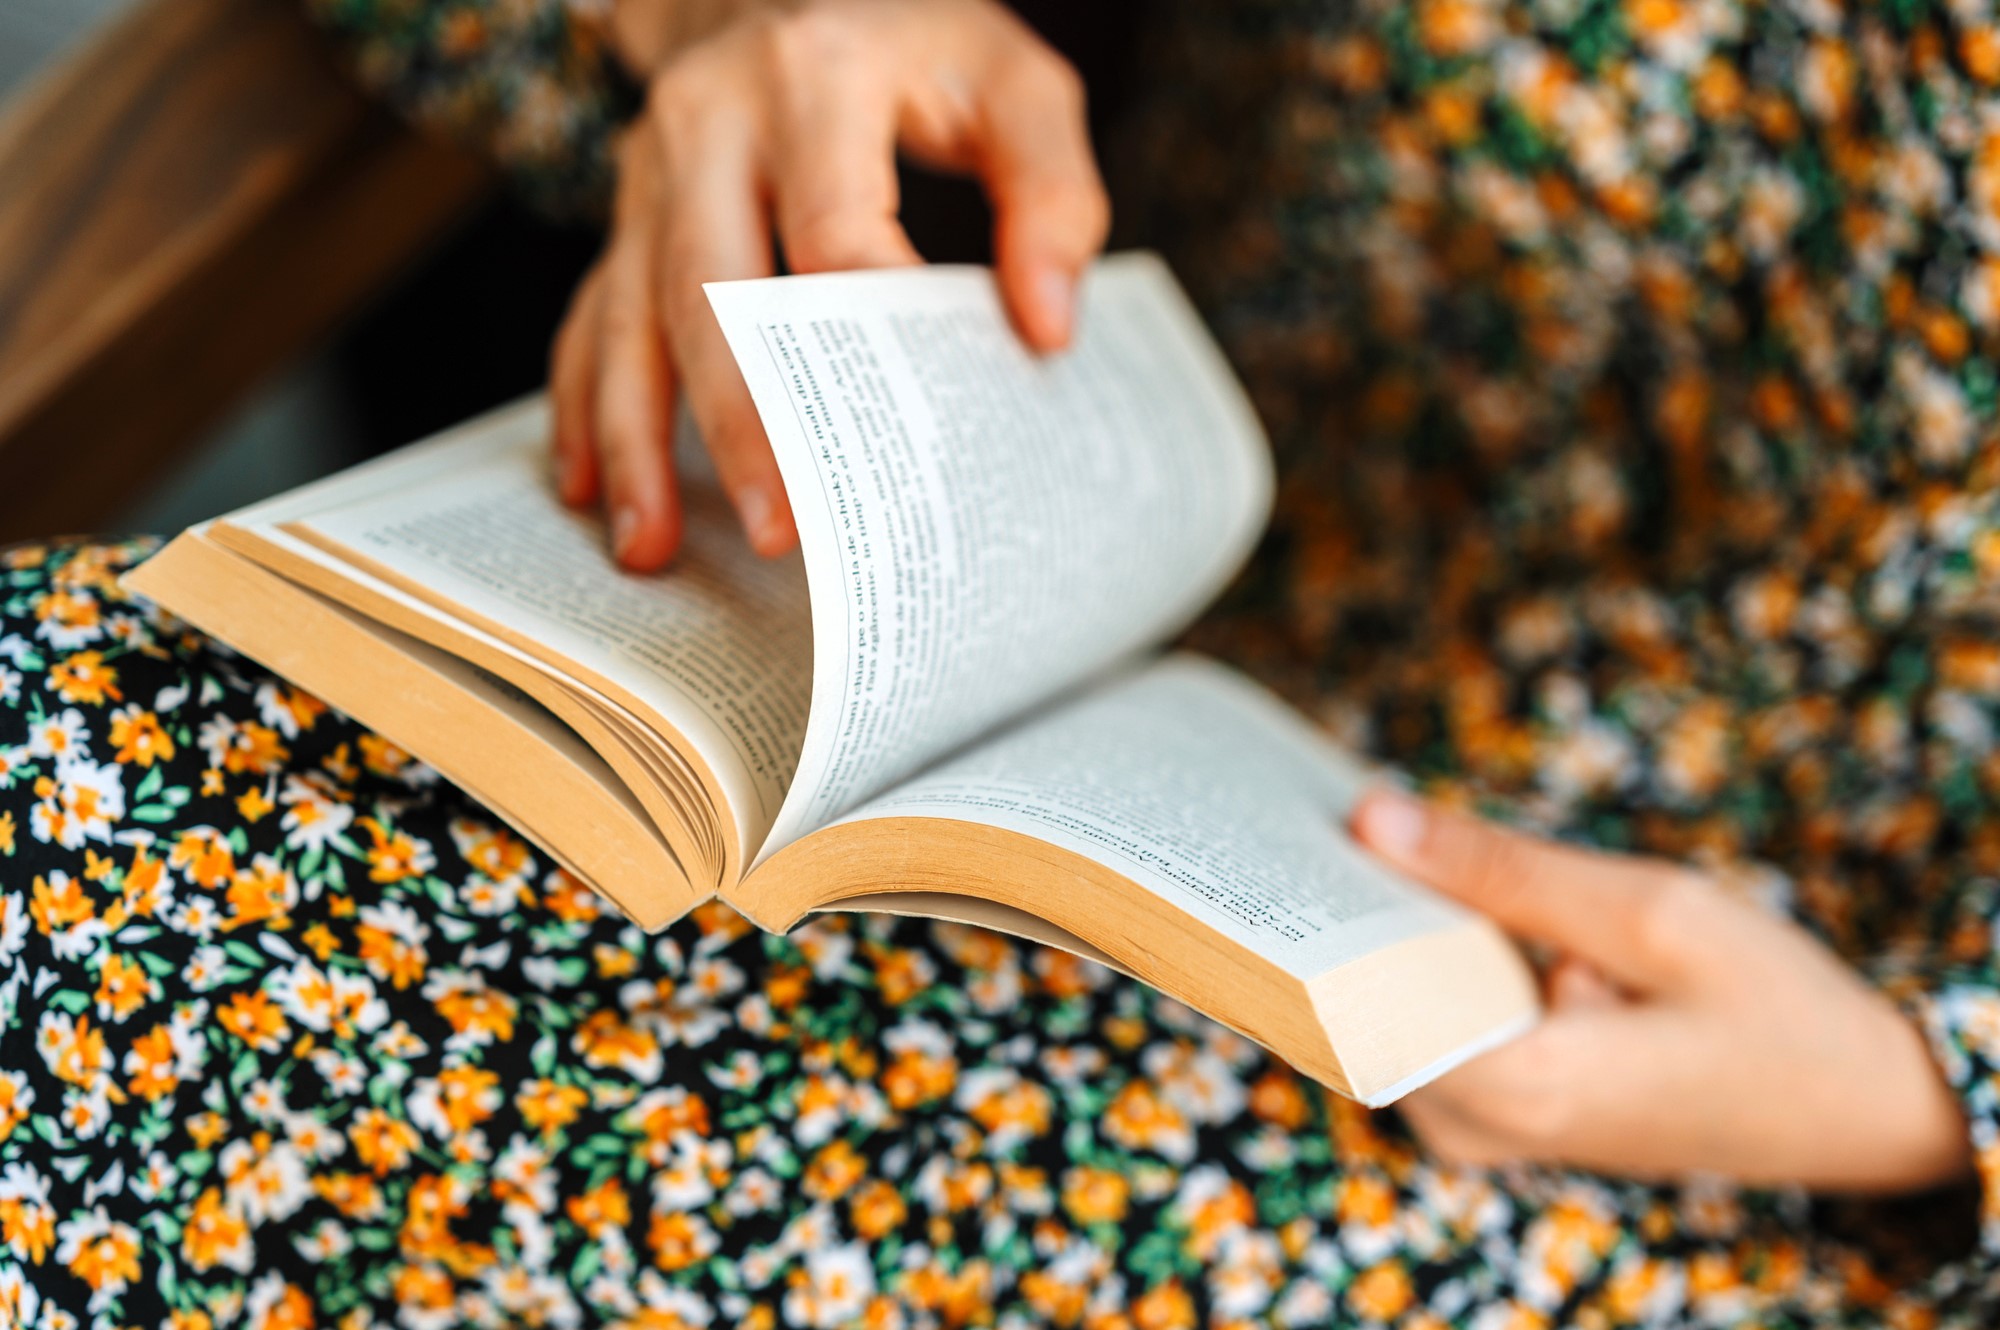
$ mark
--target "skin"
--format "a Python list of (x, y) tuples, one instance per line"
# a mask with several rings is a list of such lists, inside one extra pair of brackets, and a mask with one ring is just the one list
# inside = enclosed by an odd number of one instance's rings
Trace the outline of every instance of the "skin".
[(551, 369), (558, 490), (573, 507), (606, 506), (616, 558), (631, 571), (656, 571), (675, 555), (681, 526), (670, 448), (677, 403), (684, 397), (754, 548), (769, 556), (787, 551), (798, 539), (775, 462), (747, 391), (701, 290), (704, 282), (772, 275), (779, 251), (793, 273), (899, 266), (922, 262), (898, 220), (897, 157), (978, 177), (994, 205), (996, 269), (1003, 298), (1026, 343), (1051, 353), (1070, 339), (1077, 279), (1106, 236), (1109, 207), (1087, 137), (1082, 84), (1073, 70), (1011, 13), (989, 0), (819, 0), (789, 4), (627, 0), (615, 11), (614, 38), (626, 62), (649, 78), (646, 108), (618, 145), (618, 181), (608, 248), (580, 286), (553, 347)]
[(1547, 1016), (1534, 1031), (1408, 1096), (1399, 1106), (1428, 1148), (1447, 1160), (1484, 1165), (1519, 1160), (1564, 1164), (1626, 1177), (1664, 1180), (1704, 1172), (1755, 1184), (1795, 1183), (1830, 1192), (1893, 1194), (1944, 1184), (1970, 1173), (1970, 1148), (1963, 1116), (1915, 1024), (1801, 927), (1728, 895), (1704, 874), (1666, 861), (1595, 853), (1532, 838), (1394, 792), (1365, 800), (1353, 818), (1355, 834), (1390, 863), (1562, 957), (1548, 972)]
[[(978, 177), (994, 203), (996, 268), (1002, 296), (1026, 343), (1056, 351), (1071, 337), (1077, 277), (1105, 240), (1109, 210), (1085, 129), (1083, 90), (1074, 72), (1011, 14), (987, 0), (618, 0), (613, 35), (626, 64), (648, 81), (647, 107), (619, 144), (619, 179), (608, 247), (579, 289), (552, 350), (558, 488), (572, 506), (606, 506), (618, 561), (640, 573), (669, 563), (681, 536), (669, 441), (682, 393), (757, 551), (781, 554), (798, 539), (770, 448), (701, 290), (702, 282), (771, 275), (780, 254), (795, 273), (920, 263), (898, 220), (896, 156)], [(1473, 1164), (1544, 1161), (1628, 1177), (1663, 1178), (1697, 1172), (1835, 1191), (1894, 1194), (1954, 1180), (1971, 1168), (1965, 1122), (1914, 1024), (1800, 928), (1734, 900), (1699, 872), (1664, 862), (1600, 855), (1535, 840), (1387, 792), (1357, 809), (1354, 832), (1391, 863), (1561, 957), (1548, 973), (1548, 1016), (1535, 1030), (1403, 1100), (1407, 1120), (1437, 1156)]]

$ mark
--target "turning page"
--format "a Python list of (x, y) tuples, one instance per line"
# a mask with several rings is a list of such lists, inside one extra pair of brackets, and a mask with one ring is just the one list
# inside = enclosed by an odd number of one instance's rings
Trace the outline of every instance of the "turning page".
[(1074, 346), (1050, 358), (1031, 354), (1009, 324), (988, 269), (936, 267), (712, 284), (707, 290), (775, 449), (799, 527), (810, 588), (814, 667), (812, 703), (797, 773), (759, 860), (1027, 706), (1180, 629), (1215, 595), (1247, 555), (1266, 519), (1273, 485), (1268, 447), (1241, 389), (1164, 265), (1147, 255), (1103, 259), (1085, 280)]

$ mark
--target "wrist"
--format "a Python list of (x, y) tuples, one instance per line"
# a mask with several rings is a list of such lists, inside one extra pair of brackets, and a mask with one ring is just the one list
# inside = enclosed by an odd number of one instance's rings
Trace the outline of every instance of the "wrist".
[(1970, 1131), (1961, 1103), (1933, 1052), (1920, 1021), (1896, 1005), (1883, 1001), (1881, 1065), (1886, 1073), (1882, 1085), (1895, 1088), (1888, 1098), (1884, 1142), (1893, 1158), (1884, 1162), (1891, 1177), (1900, 1178), (1903, 1184), (1889, 1190), (1914, 1191), (1961, 1181), (1974, 1171)]

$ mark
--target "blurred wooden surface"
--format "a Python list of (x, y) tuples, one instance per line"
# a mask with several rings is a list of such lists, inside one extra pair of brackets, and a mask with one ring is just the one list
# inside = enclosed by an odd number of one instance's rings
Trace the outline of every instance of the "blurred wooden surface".
[(95, 529), (110, 520), (245, 393), (369, 297), (485, 192), (488, 173), (467, 155), (417, 136), (353, 90), (289, 0), (145, 0), (0, 110), (0, 541)]

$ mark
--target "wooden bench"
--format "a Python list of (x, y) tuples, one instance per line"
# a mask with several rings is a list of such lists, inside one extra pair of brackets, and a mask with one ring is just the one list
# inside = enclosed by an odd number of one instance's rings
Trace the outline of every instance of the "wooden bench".
[(488, 171), (464, 152), (418, 136), (351, 87), (291, 0), (144, 0), (0, 110), (0, 541), (97, 529), (128, 505), (250, 389), (325, 334), (463, 215), (491, 184)]

